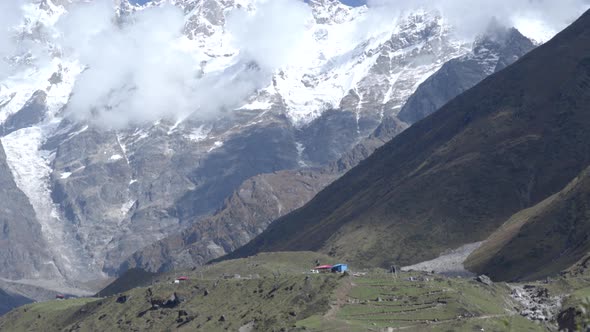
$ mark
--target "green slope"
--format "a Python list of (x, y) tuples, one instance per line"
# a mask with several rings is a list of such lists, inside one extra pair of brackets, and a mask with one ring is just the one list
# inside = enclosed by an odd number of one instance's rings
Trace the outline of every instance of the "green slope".
[[(544, 331), (543, 327), (518, 315), (514, 308), (518, 306), (510, 297), (510, 288), (503, 284), (487, 286), (468, 280), (439, 277), (425, 274), (402, 274), (397, 278), (377, 273), (344, 281), (335, 292), (336, 301), (328, 312), (313, 316), (297, 323), (297, 326), (314, 331), (386, 331), (390, 330), (430, 331)], [(415, 277), (414, 281), (408, 280), (410, 276)]]
[(498, 280), (535, 279), (555, 274), (572, 266), (590, 252), (590, 184), (590, 167), (572, 181), (566, 188), (535, 206), (520, 212), (509, 219), (506, 223), (490, 236), (484, 244), (469, 257), (466, 263), (469, 269), (487, 274)]
[[(182, 271), (158, 275), (152, 285), (128, 290), (110, 297), (67, 300), (30, 304), (17, 309), (0, 318), (0, 331), (175, 331), (318, 331), (375, 331), (397, 328), (414, 331), (424, 330), (441, 331), (505, 330), (509, 328), (518, 331), (540, 331), (542, 327), (519, 316), (514, 308), (519, 305), (510, 298), (510, 288), (505, 284), (484, 285), (471, 280), (449, 278), (421, 273), (400, 273), (397, 278), (377, 269), (356, 276), (335, 274), (305, 274), (318, 258), (325, 263), (335, 263), (329, 258), (311, 252), (265, 254), (211, 265), (195, 271)], [(176, 284), (170, 282), (180, 274), (190, 277), (188, 281)], [(179, 301), (171, 305), (163, 303), (175, 294)]]
[(588, 109), (590, 100), (590, 13), (586, 13), (576, 22), (549, 42), (528, 54), (513, 65), (489, 78), (449, 103), (436, 113), (416, 124), (378, 150), (370, 157), (320, 193), (307, 205), (273, 223), (263, 234), (227, 258), (244, 257), (261, 251), (314, 250), (339, 256), (361, 266), (406, 265), (434, 258), (444, 250), (484, 239), (516, 212), (536, 204), (560, 190), (590, 163), (590, 113)]

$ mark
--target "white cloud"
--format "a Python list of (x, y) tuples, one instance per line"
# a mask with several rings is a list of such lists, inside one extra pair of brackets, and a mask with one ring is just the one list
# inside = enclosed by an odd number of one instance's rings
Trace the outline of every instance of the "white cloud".
[[(199, 63), (207, 57), (181, 47), (184, 19), (182, 10), (169, 5), (145, 9), (125, 18), (116, 24), (114, 6), (107, 0), (76, 6), (59, 22), (57, 29), (62, 33), (58, 41), (67, 53), (74, 53), (87, 68), (79, 77), (67, 108), (68, 114), (78, 120), (89, 120), (109, 128), (115, 128), (155, 121), (164, 118), (175, 120), (193, 116), (202, 118), (218, 114), (221, 110), (235, 108), (255, 91), (270, 84), (274, 70), (292, 61), (298, 48), (298, 36), (303, 36), (306, 20), (311, 14), (309, 8), (298, 0), (281, 0), (261, 1), (255, 14), (239, 10), (232, 13), (227, 27), (234, 37), (233, 46), (241, 52), (232, 66), (220, 71), (203, 73)], [(293, 14), (285, 17), (285, 11)]]
[(0, 79), (3, 79), (10, 74), (10, 64), (8, 60), (8, 57), (12, 56), (16, 50), (17, 45), (15, 40), (17, 31), (13, 28), (22, 21), (23, 14), (22, 9), (23, 2), (20, 0), (11, 0), (9, 1), (0, 1)]
[(313, 17), (310, 7), (302, 1), (294, 0), (265, 0), (257, 2), (257, 10), (253, 13), (242, 10), (236, 10), (230, 13), (227, 22), (227, 27), (231, 35), (234, 46), (241, 51), (244, 55), (253, 58), (262, 68), (276, 69), (295, 62), (306, 56), (300, 51), (304, 50), (301, 46), (309, 35), (305, 33)]
[(178, 9), (168, 5), (144, 10), (117, 23), (113, 6), (107, 1), (97, 1), (91, 4), (83, 4), (71, 10), (57, 26), (62, 33), (60, 41), (66, 53), (77, 53), (78, 60), (87, 68), (76, 80), (73, 93), (67, 108), (68, 114), (80, 120), (92, 120), (97, 123), (109, 127), (118, 128), (131, 124), (143, 123), (190, 112), (189, 97), (197, 80), (198, 64), (189, 53), (179, 48), (175, 41), (180, 38), (184, 20), (182, 12)]
[[(306, 63), (312, 55), (308, 50), (312, 17), (311, 9), (300, 0), (253, 0), (257, 11), (235, 10), (229, 13), (225, 29), (232, 37), (230, 47), (240, 52), (229, 67), (214, 65), (220, 70), (212, 71), (202, 68), (201, 62), (210, 58), (194, 48), (185, 47), (187, 41), (182, 32), (185, 20), (182, 10), (171, 5), (148, 8), (122, 18), (117, 16), (113, 0), (93, 0), (71, 5), (55, 26), (53, 43), (68, 57), (75, 58), (86, 68), (76, 81), (72, 97), (67, 107), (67, 114), (80, 121), (89, 121), (110, 128), (121, 128), (126, 126), (152, 122), (165, 118), (176, 120), (192, 116), (201, 118), (218, 115), (223, 111), (238, 107), (256, 90), (267, 86), (278, 68)], [(384, 24), (390, 25), (403, 13), (422, 7), (437, 9), (460, 33), (470, 37), (483, 32), (492, 17), (507, 25), (515, 25), (528, 35), (535, 34), (544, 39), (565, 27), (588, 7), (589, 0), (391, 0), (369, 0), (370, 18), (356, 28), (359, 35), (383, 30), (374, 27)], [(0, 80), (9, 73), (10, 66), (4, 59), (17, 51), (13, 28), (23, 21), (21, 6), (26, 0), (0, 1)], [(20, 46), (36, 54), (40, 53), (38, 44)], [(38, 63), (44, 59), (38, 56)]]
[(406, 12), (420, 8), (437, 9), (449, 23), (454, 26), (458, 34), (466, 38), (471, 38), (485, 31), (491, 19), (495, 20), (507, 26), (514, 26), (528, 33), (531, 38), (549, 37), (563, 29), (585, 11), (590, 5), (589, 0), (476, 0), (440, 0), (436, 1), (426, 0), (369, 0), (368, 4), (372, 11), (381, 15), (398, 16)]

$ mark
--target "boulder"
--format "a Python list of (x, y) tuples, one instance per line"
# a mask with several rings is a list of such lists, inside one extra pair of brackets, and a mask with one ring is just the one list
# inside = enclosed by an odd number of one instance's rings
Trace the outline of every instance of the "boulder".
[(477, 277), (476, 276), (476, 281), (477, 281), (481, 283), (489, 286), (493, 284), (492, 280), (487, 276), (485, 275), (481, 275)]
[(576, 316), (580, 314), (577, 311), (575, 307), (569, 307), (558, 314), (557, 318), (557, 322), (559, 327), (559, 331), (563, 331), (570, 332), (576, 331)]

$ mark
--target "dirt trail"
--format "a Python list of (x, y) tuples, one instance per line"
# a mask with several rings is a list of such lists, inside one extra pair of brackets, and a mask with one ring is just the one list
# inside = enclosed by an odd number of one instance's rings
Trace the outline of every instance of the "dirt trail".
[(325, 319), (330, 320), (335, 320), (336, 315), (341, 308), (343, 306), (347, 303), (348, 295), (352, 289), (357, 285), (349, 279), (344, 281), (339, 285), (335, 291), (335, 300), (330, 304), (330, 308), (324, 316)]
[[(360, 319), (362, 319), (362, 317), (368, 317), (370, 316), (375, 317), (383, 315), (396, 315), (410, 313), (432, 309), (438, 307), (438, 305), (434, 304), (435, 305), (430, 305), (412, 309), (401, 310), (397, 311), (387, 311), (375, 312), (359, 314), (352, 314), (348, 316), (353, 317)], [(375, 319), (379, 320), (379, 318), (376, 318), (371, 320), (375, 320)], [(402, 320), (404, 319), (399, 319)]]

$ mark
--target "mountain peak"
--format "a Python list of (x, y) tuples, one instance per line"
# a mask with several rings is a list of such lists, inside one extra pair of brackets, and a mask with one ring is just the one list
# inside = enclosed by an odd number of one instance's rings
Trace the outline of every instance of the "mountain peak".
[(352, 19), (351, 14), (352, 8), (343, 4), (337, 0), (309, 0), (309, 5), (312, 9), (313, 14), (318, 24), (340, 24)]

